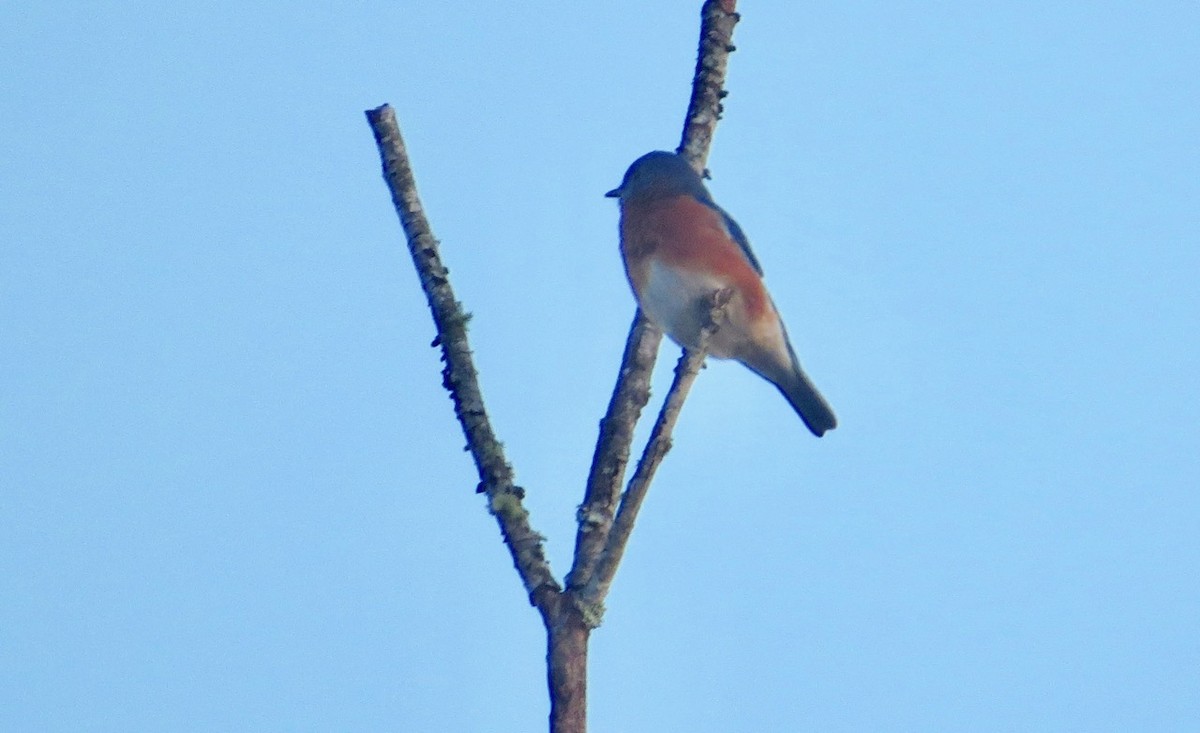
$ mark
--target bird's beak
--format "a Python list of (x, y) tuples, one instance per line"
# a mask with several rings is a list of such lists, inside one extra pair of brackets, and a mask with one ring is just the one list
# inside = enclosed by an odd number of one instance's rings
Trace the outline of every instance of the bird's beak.
[(621, 194), (621, 188), (616, 188), (605, 193), (605, 197), (614, 198), (619, 198)]

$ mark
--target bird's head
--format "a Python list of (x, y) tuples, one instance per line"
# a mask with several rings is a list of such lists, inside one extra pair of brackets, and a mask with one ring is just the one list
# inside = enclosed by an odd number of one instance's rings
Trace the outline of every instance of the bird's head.
[(690, 194), (707, 201), (710, 197), (699, 174), (681, 157), (674, 153), (663, 151), (653, 151), (640, 157), (629, 166), (619, 187), (605, 193), (606, 197), (618, 198), (623, 201), (639, 197)]

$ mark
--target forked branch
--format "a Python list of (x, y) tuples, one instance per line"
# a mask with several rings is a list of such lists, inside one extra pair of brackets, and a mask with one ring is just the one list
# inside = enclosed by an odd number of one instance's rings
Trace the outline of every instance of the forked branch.
[[(671, 433), (686, 394), (703, 363), (707, 341), (718, 326), (731, 293), (713, 292), (710, 317), (697, 350), (685, 352), (677, 366), (674, 380), (628, 488), (621, 494), (634, 428), (649, 397), (649, 382), (662, 336), (638, 310), (634, 316), (613, 395), (601, 427), (583, 502), (579, 508), (577, 543), (565, 593), (558, 584), (545, 557), (542, 538), (532, 527), (522, 501), (524, 491), (514, 484), (513, 472), (493, 431), (483, 401), (467, 337), (467, 315), (454, 295), (435, 240), (423, 212), (405, 149), (392, 107), (385, 105), (366, 113), (380, 151), (384, 174), (437, 329), (435, 344), (442, 347), (443, 385), (449, 390), (480, 479), (478, 490), (484, 493), (526, 591), (543, 618), (548, 636), (547, 663), (551, 702), (551, 733), (583, 733), (586, 729), (586, 663), (589, 632), (598, 624), (605, 599), (651, 479), (670, 446)], [(735, 0), (706, 0), (703, 6), (700, 46), (690, 103), (678, 152), (702, 173), (725, 94), (722, 88), (733, 28), (736, 23)]]

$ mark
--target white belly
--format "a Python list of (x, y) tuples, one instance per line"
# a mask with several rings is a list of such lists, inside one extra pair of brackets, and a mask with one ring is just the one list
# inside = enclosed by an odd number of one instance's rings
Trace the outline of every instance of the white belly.
[[(725, 279), (712, 275), (675, 270), (653, 260), (650, 265), (646, 284), (641, 295), (641, 306), (647, 317), (675, 341), (686, 347), (694, 347), (698, 344), (700, 331), (708, 315), (710, 298), (715, 291), (728, 287), (729, 283)], [(713, 345), (709, 344), (713, 356), (724, 357), (720, 349), (712, 349)]]

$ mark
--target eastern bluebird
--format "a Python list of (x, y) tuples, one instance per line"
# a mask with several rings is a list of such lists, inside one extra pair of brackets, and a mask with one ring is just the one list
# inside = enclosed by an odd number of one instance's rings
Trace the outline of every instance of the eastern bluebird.
[(784, 325), (762, 281), (761, 268), (738, 224), (713, 201), (700, 176), (684, 159), (674, 153), (655, 151), (642, 156), (629, 167), (619, 187), (605, 194), (619, 199), (621, 249), (626, 272), (642, 311), (650, 321), (685, 348), (696, 348), (712, 307), (712, 297), (720, 290), (730, 294), (723, 321), (707, 343), (708, 353), (717, 358), (734, 358), (776, 386), (816, 437), (837, 426), (835, 415), (803, 370), (788, 340)]

